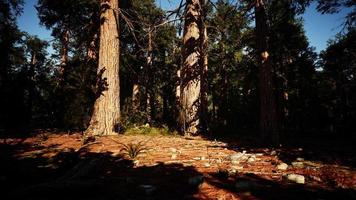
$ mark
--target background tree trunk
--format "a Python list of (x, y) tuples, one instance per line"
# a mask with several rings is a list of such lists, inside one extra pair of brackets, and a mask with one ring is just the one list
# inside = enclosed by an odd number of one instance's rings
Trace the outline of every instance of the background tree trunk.
[[(100, 37), (99, 58), (98, 75), (102, 74), (101, 80), (105, 82), (107, 87), (100, 95), (96, 101), (90, 124), (86, 132), (87, 135), (111, 135), (119, 131), (120, 115), (120, 94), (119, 71), (119, 24), (119, 18), (118, 11), (119, 5), (118, 0), (109, 0), (101, 3), (101, 16)], [(104, 87), (99, 85), (99, 88)]]
[(256, 38), (257, 50), (259, 61), (260, 66), (259, 71), (259, 78), (260, 100), (260, 125), (262, 137), (266, 139), (270, 139), (273, 143), (277, 143), (279, 139), (278, 126), (276, 104), (276, 102), (274, 94), (272, 66), (268, 51), (268, 29), (265, 2), (264, 0), (256, 0), (255, 8), (256, 26)]

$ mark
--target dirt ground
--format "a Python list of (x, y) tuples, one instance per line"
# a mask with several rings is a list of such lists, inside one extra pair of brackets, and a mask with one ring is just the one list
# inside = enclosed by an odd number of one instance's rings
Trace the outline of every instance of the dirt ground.
[[(0, 187), (4, 190), (0, 194), (1, 199), (136, 199), (292, 199), (356, 199), (356, 180), (355, 155), (353, 149), (339, 152), (316, 148), (312, 149), (303, 147), (257, 148), (235, 140), (231, 141), (227, 140), (223, 141), (198, 137), (188, 138), (177, 136), (163, 136), (123, 135), (97, 138), (84, 145), (80, 133), (69, 134), (45, 132), (25, 138), (12, 138), (0, 139)], [(123, 149), (125, 145), (130, 148), (139, 143), (142, 150), (136, 158), (130, 158)], [(301, 174), (302, 182), (287, 178)], [(284, 169), (282, 163), (286, 163), (288, 168)]]

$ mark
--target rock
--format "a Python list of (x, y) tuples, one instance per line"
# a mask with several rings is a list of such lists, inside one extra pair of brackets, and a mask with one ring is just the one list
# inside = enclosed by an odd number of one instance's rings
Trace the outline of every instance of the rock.
[(230, 160), (233, 161), (235, 161), (241, 159), (246, 153), (246, 151), (241, 152), (243, 153), (239, 152), (234, 154), (230, 156)]
[(238, 165), (240, 162), (237, 160), (233, 160), (232, 159), (231, 164), (235, 165)]
[(172, 154), (171, 157), (171, 159), (176, 159), (177, 158), (177, 154)]
[(189, 178), (188, 183), (190, 185), (196, 187), (196, 186), (200, 186), (204, 181), (204, 176), (200, 175), (199, 175), (197, 176), (196, 176)]
[(288, 166), (286, 163), (282, 163), (278, 165), (277, 164), (277, 169), (280, 170), (287, 170)]
[(295, 174), (289, 174), (288, 176), (287, 174), (287, 179), (296, 183), (301, 184), (305, 184), (305, 177), (301, 175)]
[(170, 152), (175, 153), (177, 152), (177, 149), (173, 148), (170, 148)]
[(139, 188), (147, 195), (151, 195), (155, 192), (157, 188), (151, 185), (140, 185)]
[(201, 158), (199, 157), (194, 157), (193, 160), (201, 160)]
[(269, 154), (272, 156), (276, 155), (278, 153), (274, 150)]
[(205, 163), (204, 166), (205, 167), (209, 167), (212, 166), (208, 163)]
[(300, 162), (304, 161), (305, 159), (300, 157), (299, 156), (296, 160)]
[(201, 160), (205, 160), (206, 159), (203, 155), (201, 158)]
[(251, 156), (248, 160), (249, 163), (255, 162), (256, 159), (252, 157)]
[(302, 162), (293, 162), (291, 163), (293, 167), (302, 168), (304, 167), (304, 163)]

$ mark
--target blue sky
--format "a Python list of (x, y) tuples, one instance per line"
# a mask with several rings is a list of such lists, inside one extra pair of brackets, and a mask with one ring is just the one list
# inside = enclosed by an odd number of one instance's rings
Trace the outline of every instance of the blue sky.
[[(312, 4), (306, 11), (303, 16), (305, 23), (305, 30), (307, 35), (309, 39), (310, 44), (315, 47), (317, 52), (318, 52), (326, 48), (328, 40), (333, 38), (341, 29), (341, 25), (346, 14), (346, 10), (343, 11), (337, 14), (329, 15), (322, 15), (315, 10), (315, 4)], [(25, 0), (24, 12), (18, 19), (18, 25), (20, 29), (29, 33), (33, 35), (36, 35), (43, 39), (48, 41), (52, 39), (51, 35), (51, 31), (40, 25), (34, 5), (36, 4), (37, 0)], [(161, 6), (165, 9), (172, 9), (176, 7), (179, 1), (175, 0), (156, 0), (157, 5)]]

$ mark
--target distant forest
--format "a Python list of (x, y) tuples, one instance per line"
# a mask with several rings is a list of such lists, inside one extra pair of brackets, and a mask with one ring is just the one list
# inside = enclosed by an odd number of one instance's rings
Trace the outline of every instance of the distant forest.
[[(36, 9), (41, 25), (52, 31), (53, 41), (45, 41), (36, 36), (19, 30), (16, 20), (21, 15), (24, 4), (23, 0), (0, 0), (0, 131), (5, 133), (41, 129), (56, 129), (68, 131), (82, 131), (84, 136), (110, 135), (124, 132), (134, 127), (159, 127), (186, 135), (212, 134), (217, 135), (228, 134), (255, 135), (267, 142), (276, 143), (289, 136), (334, 134), (355, 137), (356, 106), (356, 2), (352, 0), (210, 0), (179, 0), (178, 7), (168, 11), (157, 6), (154, 0), (37, 0)], [(318, 12), (332, 14), (346, 8), (350, 11), (342, 22), (343, 30), (329, 41), (327, 49), (318, 54), (308, 41), (301, 16), (311, 3), (316, 3)], [(48, 52), (49, 45), (53, 46), (54, 52)]]

